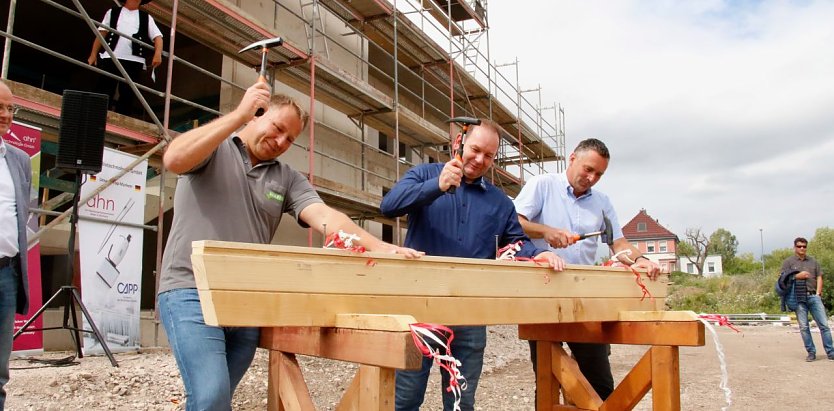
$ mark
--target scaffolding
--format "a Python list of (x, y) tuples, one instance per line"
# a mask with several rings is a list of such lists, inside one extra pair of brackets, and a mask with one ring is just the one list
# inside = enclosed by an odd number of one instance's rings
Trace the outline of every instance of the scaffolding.
[[(289, 90), (308, 100), (311, 121), (305, 138), (298, 138), (290, 152), (294, 168), (306, 173), (324, 201), (358, 220), (399, 226), (399, 222), (383, 218), (377, 209), (383, 195), (410, 165), (449, 159), (450, 136), (458, 131), (447, 118), (463, 115), (490, 118), (501, 127), (501, 145), (489, 178), (509, 195), (516, 196), (527, 177), (545, 172), (545, 164), (555, 164), (555, 171), (565, 171), (564, 109), (557, 103), (545, 108), (541, 100), (541, 88), (522, 90), (518, 62), (499, 64), (490, 60), (487, 0), (275, 0), (271, 1), (227, 0), (156, 0), (142, 7), (161, 25), (171, 28), (166, 39), (164, 91), (121, 77), (117, 80), (131, 83), (147, 111), (150, 123), (109, 112), (106, 144), (138, 155), (159, 148), (168, 138), (233, 108), (240, 94), (254, 81), (261, 57), (256, 53), (237, 53), (242, 47), (264, 38), (283, 37), (284, 43), (268, 51), (267, 60), (273, 87)], [(15, 25), (40, 21), (30, 10), (35, 2), (52, 11), (58, 20), (84, 24), (89, 28), (81, 42), (89, 42), (99, 27), (108, 28), (76, 0), (29, 0), (26, 6), (15, 0), (9, 3), (7, 26), (0, 33), (5, 39), (3, 71), (4, 79), (19, 47), (101, 75), (110, 75), (66, 53), (15, 34)], [(55, 143), (60, 116), (60, 97), (28, 81), (12, 81), (15, 101), (22, 109), (18, 119), (42, 126), (47, 140)], [(193, 81), (198, 76), (218, 83), (219, 104), (207, 104), (172, 92), (172, 84)], [(204, 67), (177, 53), (174, 41), (184, 36), (222, 57), (222, 70)], [(170, 207), (170, 193), (158, 154), (150, 157), (159, 187), (157, 262), (161, 256), (163, 215)], [(60, 191), (60, 172), (51, 169), (43, 173), (47, 189)], [(67, 204), (54, 195), (44, 194), (42, 209), (53, 210)], [(149, 106), (146, 97), (164, 100), (161, 120)], [(514, 66), (514, 79), (510, 79), (498, 68)], [(527, 99), (531, 92), (537, 92), (538, 99)], [(553, 109), (553, 119), (543, 113)]]

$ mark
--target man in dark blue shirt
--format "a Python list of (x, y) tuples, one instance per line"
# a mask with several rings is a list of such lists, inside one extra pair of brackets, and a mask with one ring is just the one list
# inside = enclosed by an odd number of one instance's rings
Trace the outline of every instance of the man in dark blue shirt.
[[(454, 158), (445, 164), (425, 164), (414, 167), (385, 195), (381, 204), (381, 212), (390, 218), (408, 214), (408, 231), (404, 246), (426, 252), (427, 255), (491, 259), (496, 257), (495, 238), (501, 246), (522, 240), (521, 250), (515, 255), (546, 260), (548, 265), (558, 272), (564, 269), (564, 260), (549, 251), (537, 248), (523, 232), (512, 201), (500, 190), (483, 178), (493, 163), (499, 145), (499, 130), (494, 122), (482, 119), (481, 124), (470, 128), (460, 161)], [(459, 326), (451, 327), (455, 334), (451, 347), (452, 355), (461, 362), (460, 370), (466, 380), (467, 388), (462, 394), (460, 406), (463, 411), (474, 409), (475, 395), (483, 363), (484, 350), (486, 343), (486, 326)], [(396, 394), (395, 409), (399, 411), (417, 411), (422, 403), (433, 360), (424, 357), (421, 371), (398, 371), (396, 375)], [(455, 395), (447, 389), (450, 375), (443, 372), (443, 410), (450, 411), (454, 409)], [(453, 195), (446, 194), (450, 187), (457, 187)]]

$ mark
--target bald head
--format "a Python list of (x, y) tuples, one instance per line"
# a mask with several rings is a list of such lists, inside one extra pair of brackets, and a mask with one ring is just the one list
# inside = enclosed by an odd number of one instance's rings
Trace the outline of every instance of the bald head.
[(4, 81), (0, 81), (0, 135), (5, 134), (10, 128), (13, 118), (14, 105), (13, 102), (13, 95), (10, 89)]

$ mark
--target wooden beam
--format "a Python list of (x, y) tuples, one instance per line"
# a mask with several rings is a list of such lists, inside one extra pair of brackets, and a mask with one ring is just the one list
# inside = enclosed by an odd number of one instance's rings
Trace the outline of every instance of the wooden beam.
[(569, 266), (567, 270), (557, 273), (531, 262), (514, 262), (476, 259), (433, 257), (409, 260), (397, 255), (368, 253), (362, 255), (341, 250), (206, 241), (194, 243), (192, 262), (207, 324), (229, 326), (335, 326), (338, 314), (374, 314), (409, 315), (422, 322), (435, 322), (452, 325), (520, 324), (618, 320), (620, 311), (633, 310), (646, 311), (663, 310), (667, 291), (668, 275), (657, 281), (645, 281), (655, 299), (643, 298), (632, 272), (619, 269), (590, 266)]
[(303, 378), (300, 367), (294, 355), (275, 351), (270, 351), (270, 374), (277, 373), (277, 387), (268, 388), (269, 395), (268, 402), (268, 409), (272, 410), (289, 411), (315, 411), (315, 408), (309, 395), (309, 391)]
[(654, 410), (668, 410), (673, 411), (680, 410), (680, 384), (679, 361), (679, 348), (675, 346), (656, 346), (651, 348), (652, 376), (652, 402)]
[(349, 313), (382, 314), (401, 314), (413, 316), (417, 321), (450, 325), (485, 325), (576, 322), (587, 321), (615, 321), (620, 311), (631, 310), (663, 309), (663, 300), (659, 299), (642, 301), (638, 298), (475, 298), (351, 295), (199, 290), (205, 321), (208, 325), (231, 326), (307, 326), (334, 327), (338, 314)]
[(565, 391), (566, 396), (573, 404), (582, 409), (590, 409), (594, 410), (599, 409), (603, 402), (594, 389), (584, 376), (575, 360), (566, 353), (560, 344), (551, 344), (551, 361), (552, 371)]
[[(569, 265), (565, 271), (557, 273), (546, 267), (530, 262), (518, 262), (477, 259), (426, 256), (415, 260), (409, 260), (397, 255), (374, 253), (358, 254), (343, 250), (207, 241), (194, 242), (192, 258), (198, 289), (351, 294), (480, 297), (642, 297), (642, 292), (635, 282), (634, 274), (623, 269), (592, 266)], [(663, 276), (657, 281), (645, 281), (654, 298), (666, 298), (668, 276)]]
[(404, 315), (357, 314), (337, 314), (335, 327), (339, 328), (384, 331), (410, 331), (409, 325), (418, 322), (412, 316)]
[(536, 367), (536, 410), (552, 410), (553, 406), (559, 403), (560, 385), (552, 370), (552, 360), (553, 352), (551, 345), (561, 344), (544, 341), (537, 341), (535, 349), (537, 350)]
[[(500, 262), (492, 260), (462, 259), (452, 262), (436, 257), (425, 257), (419, 260), (394, 259), (387, 256), (321, 255), (312, 253), (308, 255), (288, 256), (207, 255), (200, 258), (208, 272), (198, 285), (200, 289), (292, 292), (297, 293), (324, 293), (418, 296), (479, 297), (642, 297), (640, 289), (635, 283), (633, 274), (622, 271), (602, 271), (575, 266), (558, 273), (528, 262)], [(666, 297), (662, 284), (653, 284), (656, 292), (655, 297)]]
[(620, 411), (633, 409), (642, 399), (651, 387), (652, 370), (651, 361), (651, 350), (648, 350), (644, 355), (617, 386), (610, 396), (605, 401), (599, 411)]
[(360, 379), (359, 372), (357, 371), (350, 385), (343, 395), (339, 403), (336, 408), (336, 411), (362, 411), (359, 406), (360, 388)]
[(362, 365), (358, 371), (360, 383), (359, 410), (366, 410), (393, 411), (395, 398), (395, 370), (388, 368), (384, 368)]
[(619, 321), (661, 321), (665, 322), (676, 321), (701, 321), (698, 315), (692, 311), (630, 311), (628, 312), (621, 312), (620, 315)]
[(558, 324), (532, 324), (519, 326), (519, 338), (530, 340), (559, 341), (590, 343), (630, 344), (647, 345), (703, 346), (705, 342), (705, 331), (703, 323), (699, 321), (680, 322), (642, 321), (631, 322), (590, 322)]
[(376, 366), (400, 369), (419, 369), (422, 361), (422, 355), (413, 342), (410, 332), (392, 332), (310, 327), (279, 327), (277, 328), (262, 328), (261, 333), (260, 347), (275, 351), (313, 356)]
[[(579, 297), (585, 296), (604, 297), (641, 297), (640, 288), (635, 284), (633, 274), (621, 272), (604, 272), (573, 267), (559, 274), (527, 262), (505, 263), (495, 268), (485, 264), (452, 264), (434, 261), (408, 261), (403, 259), (385, 260), (375, 256), (369, 265), (370, 256), (346, 256), (334, 258), (327, 256), (312, 260), (307, 258), (273, 258), (213, 255), (202, 257), (203, 264), (212, 271), (207, 279), (211, 289), (221, 290), (272, 291), (304, 293), (319, 293), (469, 297)], [(663, 288), (656, 285), (657, 297), (666, 297)], [(202, 289), (210, 288), (204, 283), (197, 286)], [(235, 275), (220, 274), (234, 271)]]

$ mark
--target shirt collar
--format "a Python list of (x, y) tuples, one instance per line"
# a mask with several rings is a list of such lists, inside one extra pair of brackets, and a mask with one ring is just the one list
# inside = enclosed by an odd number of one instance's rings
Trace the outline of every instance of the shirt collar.
[(0, 158), (5, 158), (5, 157), (7, 150), (6, 144), (4, 140), (1, 137), (0, 139)]
[(574, 196), (574, 190), (571, 184), (568, 182), (566, 174), (562, 173), (560, 176), (560, 180), (564, 186), (566, 194), (570, 197), (577, 199), (581, 199), (592, 195), (592, 190), (590, 187), (586, 193), (578, 197)]
[[(246, 145), (240, 136), (236, 134), (232, 136), (232, 140), (237, 148), (238, 148), (245, 163), (252, 167), (250, 163), (251, 161)], [(266, 164), (270, 164), (277, 163), (279, 159), (275, 158), (275, 159), (263, 161), (260, 161), (256, 167)]]
[(487, 186), (486, 181), (483, 176), (481, 176), (477, 178), (471, 183), (466, 183), (470, 185), (475, 185), (479, 186), (482, 190), (486, 190)]

